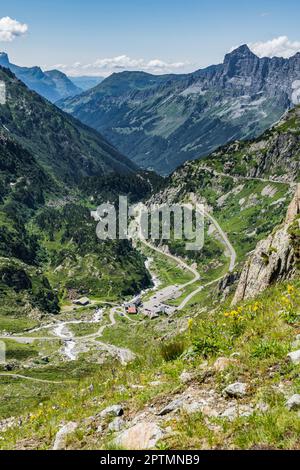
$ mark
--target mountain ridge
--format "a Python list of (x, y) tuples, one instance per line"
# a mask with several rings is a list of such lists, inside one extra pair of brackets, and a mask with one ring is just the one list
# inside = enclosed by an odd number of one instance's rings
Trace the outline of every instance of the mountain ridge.
[(93, 89), (73, 98), (69, 98), (58, 103), (61, 108), (98, 130), (141, 167), (154, 170), (164, 175), (168, 174), (185, 161), (208, 155), (218, 147), (232, 140), (255, 138), (281, 118), (286, 111), (298, 103), (299, 97), (295, 88), (300, 78), (300, 53), (288, 59), (278, 58), (258, 58), (245, 44), (226, 55), (222, 64), (214, 65), (186, 75), (153, 75), (142, 72), (123, 72), (110, 76)]
[(3, 52), (0, 52), (0, 66), (7, 68), (11, 71), (32, 90), (35, 91), (45, 98), (52, 102), (55, 102), (63, 98), (80, 94), (83, 90), (77, 86), (63, 73), (57, 70), (42, 71), (40, 67), (36, 66), (32, 67), (21, 67), (11, 63), (7, 54)]

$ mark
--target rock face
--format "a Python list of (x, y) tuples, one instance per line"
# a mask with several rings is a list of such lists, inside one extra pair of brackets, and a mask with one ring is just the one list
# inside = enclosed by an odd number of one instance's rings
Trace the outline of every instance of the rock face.
[(300, 213), (300, 186), (298, 183), (294, 198), (288, 209), (286, 219), (282, 227), (275, 232), (270, 234), (268, 238), (259, 242), (253, 254), (246, 263), (242, 272), (238, 286), (232, 303), (234, 305), (240, 301), (254, 297), (276, 281), (290, 279), (295, 272), (296, 257), (289, 230), (291, 224)]
[(154, 423), (142, 422), (128, 429), (123, 432), (117, 437), (115, 441), (116, 445), (120, 447), (125, 450), (142, 450), (153, 449), (158, 441), (160, 440), (163, 434), (160, 428)]

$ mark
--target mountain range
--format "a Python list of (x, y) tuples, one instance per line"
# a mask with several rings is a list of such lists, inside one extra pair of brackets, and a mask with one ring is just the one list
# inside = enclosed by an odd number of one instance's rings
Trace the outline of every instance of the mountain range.
[(141, 167), (154, 170), (165, 176), (186, 161), (210, 154), (218, 147), (230, 141), (253, 138), (257, 136), (281, 118), (285, 112), (299, 102), (300, 76), (300, 52), (288, 59), (280, 58), (259, 58), (245, 44), (226, 55), (223, 63), (211, 66), (186, 75), (153, 75), (142, 72), (124, 72), (112, 75), (95, 87), (78, 96), (68, 98), (59, 102), (59, 106), (86, 124), (98, 130), (119, 149)]
[(74, 96), (81, 93), (84, 90), (78, 86), (64, 74), (57, 70), (44, 71), (39, 67), (21, 67), (11, 63), (7, 54), (1, 51), (0, 56), (0, 66), (7, 68), (13, 72), (16, 76), (28, 86), (28, 88), (38, 93), (50, 101), (54, 102), (67, 97)]

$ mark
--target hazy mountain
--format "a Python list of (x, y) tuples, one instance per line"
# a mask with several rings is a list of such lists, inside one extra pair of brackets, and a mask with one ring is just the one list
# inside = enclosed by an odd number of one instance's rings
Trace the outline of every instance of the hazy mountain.
[(0, 65), (9, 69), (24, 83), (32, 90), (35, 91), (52, 102), (81, 93), (82, 89), (76, 86), (66, 75), (59, 71), (55, 70), (43, 72), (40, 67), (20, 67), (11, 63), (10, 62), (7, 54), (2, 52), (0, 55)]
[(245, 45), (226, 55), (223, 63), (185, 75), (175, 75), (155, 76), (140, 72), (124, 72), (110, 76), (95, 88), (73, 98), (69, 98), (59, 104), (63, 109), (99, 131), (135, 162), (145, 168), (152, 168), (163, 174), (169, 173), (185, 161), (209, 154), (219, 146), (229, 141), (255, 137), (265, 130), (280, 118), (284, 112), (299, 101), (300, 57), (300, 52), (289, 59), (277, 58), (259, 58)]
[(70, 76), (68, 77), (75, 85), (75, 86), (79, 87), (81, 90), (86, 91), (96, 86), (104, 80), (104, 77), (86, 76), (80, 76), (74, 77)]

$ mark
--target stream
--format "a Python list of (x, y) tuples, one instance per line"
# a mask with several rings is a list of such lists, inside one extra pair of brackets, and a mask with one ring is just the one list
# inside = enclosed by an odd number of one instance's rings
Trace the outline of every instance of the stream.
[(62, 349), (62, 353), (71, 361), (75, 361), (77, 359), (76, 346), (76, 340), (74, 334), (69, 330), (68, 325), (85, 324), (95, 324), (100, 323), (103, 317), (103, 309), (98, 308), (95, 312), (93, 316), (92, 320), (77, 320), (62, 322), (57, 325), (53, 330), (53, 334), (64, 341), (64, 345)]

